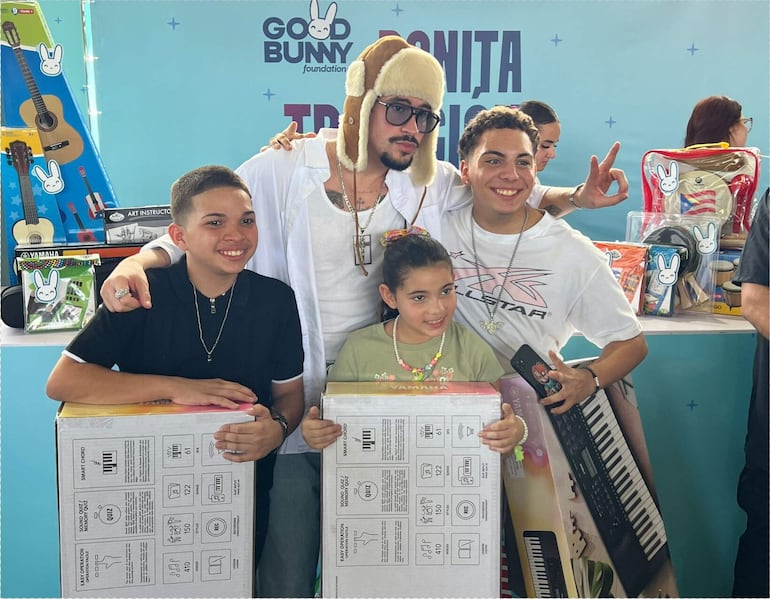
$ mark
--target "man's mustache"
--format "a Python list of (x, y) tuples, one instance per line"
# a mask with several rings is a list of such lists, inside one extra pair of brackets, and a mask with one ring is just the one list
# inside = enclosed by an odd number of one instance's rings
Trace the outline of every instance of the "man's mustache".
[(419, 144), (418, 140), (414, 137), (410, 135), (405, 135), (398, 137), (393, 137), (388, 140), (392, 143), (395, 143), (403, 141), (415, 144), (417, 148), (419, 148)]

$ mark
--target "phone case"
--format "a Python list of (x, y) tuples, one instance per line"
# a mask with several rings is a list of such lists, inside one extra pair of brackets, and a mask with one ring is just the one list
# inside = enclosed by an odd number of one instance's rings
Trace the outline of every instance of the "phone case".
[[(514, 355), (511, 360), (511, 365), (529, 385), (533, 387), (540, 398), (544, 398), (557, 392), (561, 389), (561, 384), (548, 376), (548, 372), (554, 368), (536, 353), (529, 345), (523, 344)], [(554, 404), (549, 407), (556, 407), (561, 404)]]

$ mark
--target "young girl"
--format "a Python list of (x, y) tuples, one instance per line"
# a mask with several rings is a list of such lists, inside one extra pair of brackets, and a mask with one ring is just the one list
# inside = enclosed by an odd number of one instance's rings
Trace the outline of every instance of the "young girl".
[[(360, 329), (348, 337), (329, 372), (328, 381), (436, 381), (441, 382), (464, 381), (488, 382), (495, 385), (504, 371), (490, 347), (476, 334), (453, 320), (456, 303), (454, 276), (450, 257), (443, 246), (417, 226), (406, 230), (391, 231), (384, 236), (383, 283), (378, 287), (385, 306), (398, 313), (395, 318)], [(505, 454), (512, 452), (524, 435), (524, 422), (513, 414), (509, 405), (503, 404), (503, 419), (484, 429), (480, 435), (483, 442), (495, 451)], [(329, 420), (321, 420), (318, 408), (312, 407), (302, 422), (302, 433), (310, 448), (321, 449), (331, 444), (340, 434), (340, 427)]]

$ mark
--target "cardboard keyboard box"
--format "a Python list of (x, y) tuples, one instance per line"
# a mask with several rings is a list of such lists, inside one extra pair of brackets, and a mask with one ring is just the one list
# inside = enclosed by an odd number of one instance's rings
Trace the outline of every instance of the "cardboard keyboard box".
[(342, 425), (342, 436), (322, 452), (322, 597), (500, 597), (500, 456), (481, 444), (477, 432), (500, 417), (500, 395), (486, 383), (329, 383), (322, 400), (323, 416)]
[[(503, 398), (528, 422), (529, 436), (523, 445), (524, 459), (521, 463), (507, 457), (503, 464), (503, 479), (515, 536), (515, 549), (526, 589), (512, 589), (525, 597), (674, 597), (678, 594), (663, 521), (657, 501), (650, 463), (633, 388), (629, 377), (597, 393), (593, 401), (585, 400), (568, 411), (581, 410), (587, 424), (586, 432), (565, 421), (557, 428), (544, 407), (539, 404), (534, 390), (518, 374), (501, 380)], [(509, 560), (509, 567), (515, 567), (516, 560)]]
[(59, 501), (61, 596), (66, 597), (249, 597), (253, 596), (254, 462), (236, 463), (225, 460), (214, 446), (213, 434), (222, 424), (254, 420), (239, 410), (157, 403), (116, 406), (96, 406), (65, 403), (56, 417), (58, 491)]

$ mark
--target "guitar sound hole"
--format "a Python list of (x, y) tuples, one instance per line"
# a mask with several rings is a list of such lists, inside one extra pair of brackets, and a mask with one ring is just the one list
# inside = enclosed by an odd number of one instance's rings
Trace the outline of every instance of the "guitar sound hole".
[(39, 128), (45, 131), (50, 131), (56, 128), (57, 124), (57, 119), (55, 115), (50, 112), (45, 112), (36, 116), (36, 123)]
[(29, 244), (36, 245), (42, 244), (43, 240), (41, 235), (39, 234), (33, 234), (29, 235), (28, 240)]

